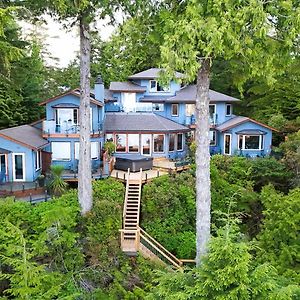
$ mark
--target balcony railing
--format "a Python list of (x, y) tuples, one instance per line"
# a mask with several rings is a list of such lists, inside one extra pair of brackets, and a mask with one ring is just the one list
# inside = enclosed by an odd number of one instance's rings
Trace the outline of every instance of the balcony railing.
[[(196, 121), (195, 116), (193, 115), (189, 116), (186, 116), (185, 121), (185, 125), (194, 125)], [(209, 119), (210, 125), (217, 125), (218, 123), (218, 115), (216, 114), (212, 114), (214, 115), (210, 115)]]
[[(77, 124), (72, 124), (67, 122), (62, 124), (56, 124), (56, 121), (43, 121), (43, 133), (46, 134), (50, 135), (53, 134), (61, 134), (65, 135), (74, 134), (79, 134), (80, 130), (80, 126)], [(92, 135), (93, 134), (101, 132), (103, 129), (103, 124), (98, 124), (98, 126), (97, 130), (91, 130)]]

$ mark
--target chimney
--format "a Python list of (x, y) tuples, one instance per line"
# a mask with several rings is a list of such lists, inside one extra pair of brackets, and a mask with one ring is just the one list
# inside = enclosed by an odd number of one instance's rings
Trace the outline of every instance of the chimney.
[(101, 75), (98, 75), (96, 80), (95, 83), (95, 99), (103, 103), (104, 103), (104, 85)]

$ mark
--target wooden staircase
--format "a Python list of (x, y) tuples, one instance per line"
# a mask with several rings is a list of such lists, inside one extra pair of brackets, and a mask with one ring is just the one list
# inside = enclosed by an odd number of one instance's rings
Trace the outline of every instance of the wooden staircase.
[(140, 206), (142, 186), (142, 170), (140, 170), (140, 180), (134, 180), (130, 178), (130, 171), (128, 168), (127, 176), (126, 189), (123, 214), (123, 229), (120, 230), (121, 234), (121, 247), (123, 252), (130, 256), (136, 256), (138, 252), (146, 258), (160, 262), (163, 264), (168, 265), (181, 270), (184, 263), (194, 263), (194, 260), (181, 260), (177, 258), (152, 237), (139, 227), (139, 222)]

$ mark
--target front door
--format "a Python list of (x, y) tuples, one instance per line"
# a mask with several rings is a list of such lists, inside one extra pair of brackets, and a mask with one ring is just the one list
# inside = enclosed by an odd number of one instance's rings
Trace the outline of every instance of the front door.
[(0, 183), (5, 181), (6, 173), (6, 155), (4, 154), (0, 154)]
[(151, 144), (152, 138), (151, 134), (142, 134), (141, 137), (141, 154), (146, 156), (150, 156), (151, 154)]
[(13, 180), (16, 181), (25, 181), (25, 154), (23, 153), (14, 153), (12, 154), (13, 162)]
[(224, 134), (224, 154), (227, 155), (231, 155), (231, 134)]

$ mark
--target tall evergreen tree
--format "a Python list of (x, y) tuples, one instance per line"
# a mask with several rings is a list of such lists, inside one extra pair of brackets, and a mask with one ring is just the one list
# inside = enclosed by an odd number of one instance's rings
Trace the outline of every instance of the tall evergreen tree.
[(192, 81), (197, 77), (196, 112), (196, 132), (195, 136), (197, 147), (196, 155), (197, 207), (196, 225), (197, 229), (197, 265), (201, 263), (201, 258), (207, 251), (207, 245), (210, 235), (210, 214), (211, 200), (210, 189), (209, 118), (209, 91), (211, 66), (215, 59), (229, 60), (237, 57), (240, 62), (240, 67), (245, 69), (244, 75), (241, 79), (241, 84), (249, 78), (262, 76), (271, 84), (274, 76), (280, 70), (280, 65), (288, 63), (291, 51), (295, 48), (299, 33), (300, 24), (299, 19), (300, 8), (297, 1), (271, 1), (267, 2), (259, 0), (249, 1), (233, 1), (229, 0), (213, 1), (190, 0), (186, 1), (187, 5), (180, 15), (173, 16), (167, 15), (168, 21), (164, 44), (162, 48), (163, 64), (166, 71), (165, 76), (171, 79), (175, 69), (184, 70), (187, 76), (187, 80)]

